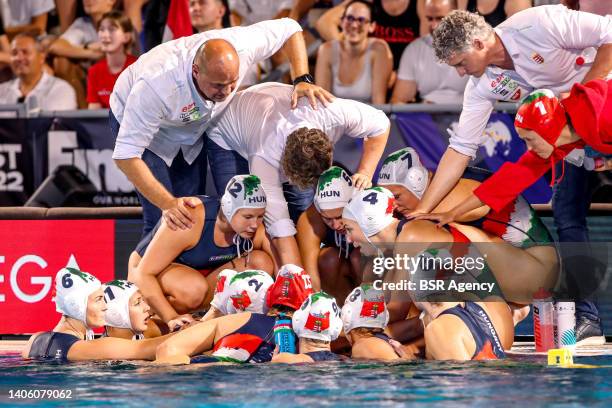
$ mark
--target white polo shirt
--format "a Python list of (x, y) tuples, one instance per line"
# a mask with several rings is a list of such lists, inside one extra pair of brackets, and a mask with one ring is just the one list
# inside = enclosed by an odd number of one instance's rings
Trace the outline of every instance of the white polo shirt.
[(463, 109), (461, 114), (457, 131), (450, 137), (450, 147), (460, 153), (474, 157), (479, 146), (484, 143), (484, 131), (495, 101), (519, 101), (534, 89), (547, 88), (558, 94), (569, 91), (573, 84), (582, 80), (591, 67), (598, 47), (612, 42), (612, 18), (582, 12), (572, 11), (561, 5), (553, 5), (530, 8), (517, 13), (496, 27), (495, 31), (508, 51), (514, 64), (514, 70), (505, 70), (492, 66), (488, 67), (480, 78), (470, 77), (464, 93)]
[[(50, 75), (43, 71), (41, 78), (34, 88), (30, 92), (26, 97), (24, 102), (28, 104), (31, 108), (39, 108), (46, 111), (65, 110), (74, 110), (78, 109), (77, 104), (76, 94), (73, 88), (68, 82)], [(0, 84), (0, 104), (16, 104), (22, 96), (20, 89), (20, 79), (17, 78)]]
[(334, 145), (343, 135), (355, 138), (365, 138), (378, 136), (386, 132), (391, 123), (383, 112), (368, 105), (352, 100), (337, 98), (326, 108), (321, 105), (315, 110), (310, 107), (308, 100), (301, 98), (295, 110), (290, 109), (292, 86), (276, 83), (266, 83), (256, 85), (238, 93), (221, 117), (212, 123), (207, 136), (224, 149), (235, 151), (248, 160), (251, 173), (260, 177), (267, 196), (267, 206), (264, 220), (268, 233), (273, 237), (293, 236), (297, 230), (289, 216), (288, 208), (283, 194), (282, 183), (288, 181), (281, 169), (280, 162), (287, 138), (292, 132), (302, 127), (322, 129)]
[(468, 78), (459, 76), (455, 69), (447, 64), (439, 62), (435, 56), (431, 35), (428, 35), (415, 40), (406, 47), (402, 54), (397, 74), (398, 79), (415, 82), (421, 97), (424, 101), (438, 104), (453, 103), (458, 104), (462, 102), (463, 98), (463, 94)]
[(164, 160), (169, 167), (180, 149), (185, 159), (190, 165), (201, 151), (203, 144), (202, 136), (210, 121), (221, 113), (235, 94), (234, 91), (223, 103), (217, 103), (201, 98), (192, 79), (192, 65), (198, 48), (208, 39), (221, 38), (231, 43), (237, 51), (240, 61), (238, 89), (250, 66), (269, 57), (279, 50), (294, 33), (301, 31), (299, 24), (292, 19), (284, 18), (278, 20), (266, 21), (250, 26), (208, 31), (161, 44), (142, 56), (119, 76), (110, 98), (110, 107), (120, 126), (113, 155), (113, 159), (126, 159), (141, 156), (147, 148)]

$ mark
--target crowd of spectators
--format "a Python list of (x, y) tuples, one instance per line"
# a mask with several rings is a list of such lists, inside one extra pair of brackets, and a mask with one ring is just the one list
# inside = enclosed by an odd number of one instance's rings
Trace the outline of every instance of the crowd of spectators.
[[(584, 0), (394, 0), (63, 0), (0, 0), (0, 104), (27, 103), (29, 108), (47, 110), (108, 108), (109, 97), (118, 75), (144, 52), (162, 42), (165, 25), (173, 2), (184, 1), (183, 10), (195, 33), (238, 25), (246, 25), (269, 19), (288, 17), (296, 19), (302, 24), (307, 44), (314, 45), (311, 60), (316, 83), (338, 96), (376, 104), (389, 103), (460, 103), (467, 78), (459, 76), (454, 69), (437, 61), (432, 48), (431, 33), (443, 17), (455, 9), (465, 9), (482, 14), (491, 25), (495, 26), (522, 9), (536, 5), (564, 2), (568, 7), (603, 13), (601, 2)], [(265, 75), (284, 63), (283, 55), (275, 55), (267, 63), (253, 68), (242, 87), (260, 82)]]

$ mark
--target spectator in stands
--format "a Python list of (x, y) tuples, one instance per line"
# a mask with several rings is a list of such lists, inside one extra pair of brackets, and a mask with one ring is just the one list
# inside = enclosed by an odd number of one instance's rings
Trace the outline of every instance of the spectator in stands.
[(417, 102), (417, 91), (420, 96), (420, 100), (427, 103), (462, 103), (463, 93), (468, 77), (460, 77), (454, 68), (438, 61), (434, 52), (431, 34), (443, 18), (453, 10), (457, 8), (457, 0), (425, 0), (424, 13), (428, 26), (430, 34), (419, 38), (410, 44), (403, 52), (397, 74), (397, 80), (394, 87), (391, 103), (406, 103)]
[(86, 71), (92, 63), (102, 58), (104, 54), (101, 49), (96, 28), (104, 14), (112, 10), (115, 0), (83, 0), (83, 5), (86, 15), (75, 20), (64, 34), (51, 45), (49, 52), (55, 56), (53, 67), (57, 76), (69, 82), (75, 89), (77, 96), (79, 107), (83, 108), (87, 107), (85, 86), (86, 78)]
[(50, 75), (43, 69), (45, 58), (45, 54), (36, 38), (35, 34), (21, 33), (15, 36), (10, 47), (10, 63), (16, 78), (10, 81), (0, 84), (0, 104), (7, 104), (26, 103), (30, 109), (37, 108), (44, 110), (67, 110), (76, 109), (77, 105), (75, 93), (71, 86), (66, 82)]
[(235, 25), (250, 25), (261, 21), (285, 17), (289, 15), (293, 4), (293, 0), (229, 0), (229, 5), (232, 15), (235, 20)]
[(137, 58), (130, 54), (130, 50), (133, 39), (133, 27), (129, 18), (119, 11), (115, 10), (105, 14), (100, 22), (98, 29), (98, 38), (101, 48), (106, 57), (95, 64), (89, 69), (87, 85), (87, 100), (89, 109), (109, 108), (109, 98), (115, 83), (121, 72), (134, 62)]
[(38, 35), (44, 34), (46, 31), (48, 12), (54, 9), (55, 5), (53, 0), (0, 0), (0, 13), (2, 14), (4, 29), (7, 35), (11, 38), (20, 33), (29, 32)]
[(189, 0), (189, 10), (191, 22), (194, 29), (194, 33), (200, 33), (208, 30), (225, 28), (229, 27), (229, 19), (225, 25), (224, 22), (224, 17), (229, 13), (229, 9), (226, 6), (224, 0)]
[(369, 38), (369, 34), (374, 32), (376, 25), (372, 20), (372, 5), (364, 0), (353, 0), (348, 3), (341, 20), (343, 36), (341, 40), (332, 40), (325, 43), (319, 48), (316, 66), (315, 76), (316, 84), (322, 87), (338, 97), (357, 100), (368, 103), (381, 104), (385, 103), (387, 87), (392, 68), (392, 57), (389, 47), (384, 41), (374, 38)]
[(0, 23), (0, 69), (2, 69), (10, 63), (10, 47), (9, 43), (8, 38), (4, 32), (3, 28)]
[[(385, 40), (389, 45), (393, 55), (394, 65), (393, 70), (397, 69), (403, 51), (408, 44), (421, 35), (426, 35), (428, 31), (426, 25), (421, 23), (421, 18), (423, 11), (424, 0), (373, 0), (373, 21), (377, 24), (373, 36)], [(346, 0), (338, 6), (331, 9), (322, 16), (316, 24), (316, 28), (322, 38), (328, 41), (340, 38), (340, 23), (344, 9), (350, 0)]]
[(514, 14), (524, 9), (531, 7), (531, 0), (458, 0), (459, 4), (459, 8), (482, 15), (487, 23), (493, 27), (498, 25)]

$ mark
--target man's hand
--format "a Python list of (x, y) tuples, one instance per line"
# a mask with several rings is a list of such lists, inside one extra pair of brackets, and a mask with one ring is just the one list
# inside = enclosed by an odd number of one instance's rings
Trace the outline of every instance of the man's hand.
[(195, 321), (191, 314), (184, 314), (175, 317), (167, 322), (168, 327), (170, 330), (172, 332), (180, 330), (183, 328), (188, 326)]
[(371, 177), (369, 175), (361, 173), (356, 173), (351, 177), (353, 184), (353, 185), (356, 189), (361, 190), (371, 187), (372, 185)]
[(175, 231), (178, 229), (188, 229), (192, 227), (194, 223), (194, 221), (188, 208), (194, 208), (197, 204), (197, 198), (193, 197), (182, 197), (173, 199), (171, 203), (166, 207), (162, 209), (162, 216), (167, 225), (171, 230)]
[(292, 95), (291, 108), (294, 109), (297, 107), (298, 99), (301, 97), (307, 97), (313, 109), (317, 109), (317, 98), (325, 107), (336, 98), (333, 95), (324, 89), (316, 85), (305, 82), (300, 82), (294, 86)]

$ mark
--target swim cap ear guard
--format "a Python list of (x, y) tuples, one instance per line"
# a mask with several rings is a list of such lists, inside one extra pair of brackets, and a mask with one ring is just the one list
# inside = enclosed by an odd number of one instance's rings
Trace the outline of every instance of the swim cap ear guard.
[(340, 167), (336, 166), (332, 166), (321, 174), (318, 180), (316, 192), (314, 199), (314, 204), (317, 211), (342, 208), (346, 205), (353, 195), (354, 190), (352, 180), (348, 173)]
[(285, 306), (290, 308), (296, 310), (301, 306), (303, 302), (312, 292), (312, 286), (310, 277), (304, 269), (298, 266), (291, 264), (287, 264), (282, 266), (277, 275), (274, 284), (269, 288), (267, 296), (267, 306), (270, 308), (274, 306)]
[(143, 338), (142, 333), (134, 331), (130, 317), (130, 299), (133, 294), (139, 290), (135, 284), (126, 280), (114, 280), (105, 284), (104, 297), (107, 305), (107, 309), (105, 315), (106, 324), (111, 327), (129, 329), (135, 332), (134, 339), (139, 339)]
[(263, 314), (267, 312), (266, 297), (269, 288), (273, 285), (274, 281), (270, 275), (264, 271), (256, 270), (247, 270), (234, 274), (228, 281), (226, 308), (227, 314), (232, 314), (246, 312), (258, 313)]
[(567, 122), (565, 110), (559, 100), (552, 91), (545, 89), (539, 89), (530, 93), (522, 102), (516, 113), (514, 125), (516, 127), (535, 131), (539, 135), (548, 143), (554, 146)]
[(385, 188), (381, 187), (373, 187), (364, 190), (357, 193), (345, 207), (343, 211), (343, 218), (355, 221), (360, 227), (367, 238), (376, 234), (393, 222), (393, 212), (395, 200), (393, 194)]
[(93, 339), (93, 332), (87, 323), (87, 305), (89, 295), (101, 287), (100, 281), (92, 275), (74, 268), (66, 267), (57, 272), (55, 279), (55, 288), (56, 294), (54, 299), (56, 304), (56, 311), (66, 316), (82, 322), (87, 329), (86, 338), (88, 340)]
[(320, 291), (309, 296), (304, 302), (299, 309), (294, 312), (292, 319), (293, 330), (299, 338), (305, 338), (325, 341), (330, 342), (336, 339), (339, 335), (342, 329), (342, 321), (340, 317), (340, 309), (337, 304), (335, 299), (327, 293)]
[(389, 314), (385, 303), (383, 291), (374, 289), (371, 284), (363, 284), (353, 290), (346, 299), (341, 311), (341, 316), (345, 335), (355, 328), (378, 328), (383, 329), (387, 326), (389, 318)]
[(378, 185), (400, 185), (404, 187), (418, 198), (421, 199), (429, 183), (429, 172), (421, 163), (417, 151), (410, 147), (407, 147), (390, 154), (384, 161), (379, 174), (378, 181)]
[(225, 315), (229, 314), (228, 313), (227, 308), (227, 304), (229, 296), (229, 283), (231, 279), (238, 273), (234, 270), (228, 269), (224, 269), (218, 274), (213, 299), (211, 302), (211, 306), (215, 307), (218, 311)]
[(266, 208), (267, 200), (259, 177), (254, 175), (236, 175), (228, 183), (221, 199), (221, 211), (230, 223), (237, 210), (244, 208)]

